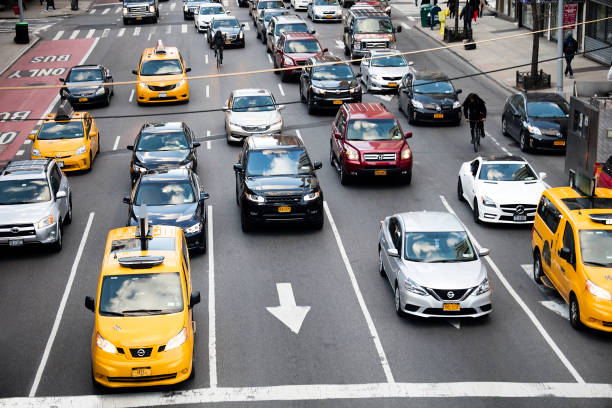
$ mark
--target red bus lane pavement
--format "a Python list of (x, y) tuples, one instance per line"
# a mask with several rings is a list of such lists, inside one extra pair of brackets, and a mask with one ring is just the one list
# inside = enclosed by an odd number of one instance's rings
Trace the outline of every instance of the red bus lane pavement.
[(18, 90), (6, 90), (1, 88), (5, 87), (46, 85), (62, 85), (58, 78), (64, 78), (70, 67), (84, 63), (97, 44), (98, 38), (73, 39), (50, 41), (42, 41), (18, 59), (0, 78), (0, 163), (11, 160), (21, 148), (28, 135), (36, 126), (41, 118), (49, 112), (53, 107), (59, 94), (59, 88), (53, 88)]

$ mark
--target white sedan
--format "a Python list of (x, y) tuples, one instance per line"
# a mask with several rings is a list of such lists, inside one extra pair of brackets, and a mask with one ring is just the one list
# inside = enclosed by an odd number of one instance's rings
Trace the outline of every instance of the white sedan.
[(472, 161), (463, 163), (459, 171), (457, 191), (459, 201), (465, 201), (472, 207), (475, 222), (506, 223), (520, 224), (533, 223), (538, 203), (543, 192), (547, 187), (543, 181), (546, 176), (543, 172), (537, 174), (528, 162), (522, 157), (500, 155), (486, 157), (480, 156)]
[(368, 91), (397, 90), (404, 76), (409, 72), (415, 72), (412, 61), (408, 62), (404, 57), (399, 50), (389, 49), (380, 49), (366, 52), (360, 66), (360, 71), (362, 75), (361, 79)]
[(203, 32), (207, 31), (213, 18), (218, 15), (229, 14), (229, 11), (225, 10), (222, 4), (216, 3), (206, 3), (201, 5), (194, 13), (194, 25), (198, 32)]

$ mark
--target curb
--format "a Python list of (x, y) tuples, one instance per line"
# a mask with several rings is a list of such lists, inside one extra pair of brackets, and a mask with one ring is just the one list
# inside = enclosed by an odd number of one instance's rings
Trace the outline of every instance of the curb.
[(39, 42), (41, 38), (37, 36), (35, 36), (33, 40), (21, 51), (3, 68), (0, 71), (0, 76), (4, 74), (14, 63), (26, 53), (35, 45)]

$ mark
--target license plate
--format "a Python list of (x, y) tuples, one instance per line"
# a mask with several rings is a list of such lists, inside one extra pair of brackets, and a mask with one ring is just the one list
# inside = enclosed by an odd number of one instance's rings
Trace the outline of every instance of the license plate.
[(133, 368), (132, 371), (132, 377), (137, 377), (150, 376), (151, 374), (151, 369), (148, 367), (144, 367), (142, 368)]
[(136, 17), (136, 20), (142, 20), (142, 17)]
[(333, 16), (331, 15), (326, 15), (326, 18), (333, 18)]
[(460, 309), (460, 304), (458, 303), (445, 303), (447, 304), (443, 304), (443, 311), (459, 311)]
[(231, 44), (231, 41), (227, 40), (226, 42), (225, 40), (225, 44)]
[(161, 97), (166, 97), (167, 95), (168, 94), (164, 92), (160, 92), (158, 96)]
[(390, 87), (396, 87), (398, 86), (397, 83), (393, 82), (389, 82), (388, 85)]
[(56, 162), (58, 166), (58, 167), (63, 168), (64, 164), (64, 162), (62, 161), (56, 161)]
[(23, 240), (8, 240), (9, 246), (22, 246), (23, 244)]
[(283, 207), (278, 207), (278, 212), (281, 213), (287, 213), (291, 212), (291, 207), (285, 206)]
[(377, 176), (383, 176), (387, 174), (387, 171), (385, 170), (375, 170), (374, 175)]
[(436, 113), (438, 114), (434, 114), (433, 117), (436, 118), (443, 118), (444, 116), (444, 114), (440, 113)]
[(335, 105), (339, 105), (343, 103), (343, 101), (341, 100), (334, 100), (333, 103)]
[(78, 102), (87, 102), (88, 100), (88, 98), (84, 97), (80, 98), (79, 97)]
[(557, 146), (563, 146), (565, 145), (565, 141), (561, 140), (559, 141), (554, 141), (554, 145)]
[(526, 215), (514, 215), (514, 221), (517, 222), (526, 221), (527, 219)]

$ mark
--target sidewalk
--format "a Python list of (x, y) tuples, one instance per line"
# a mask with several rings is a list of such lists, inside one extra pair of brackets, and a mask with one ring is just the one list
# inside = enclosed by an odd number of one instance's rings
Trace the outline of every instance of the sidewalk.
[[(532, 36), (526, 35), (520, 37), (479, 44), (475, 50), (465, 50), (462, 46), (449, 49), (478, 70), (484, 72), (511, 66), (531, 63)], [(473, 37), (475, 41), (480, 41), (500, 37), (529, 32), (526, 28), (519, 28), (513, 23), (494, 16), (489, 13), (485, 12), (483, 17), (472, 23)], [(579, 55), (571, 62), (575, 78), (563, 77), (563, 91), (566, 95), (572, 93), (574, 81), (607, 81), (607, 73), (609, 68)], [(492, 78), (504, 87), (512, 92), (516, 91), (516, 71), (530, 71), (530, 65), (488, 74)], [(557, 57), (557, 43), (540, 37), (539, 48), (539, 61)], [(556, 90), (558, 60), (539, 63), (538, 68), (551, 75), (551, 88), (539, 90), (543, 92)], [(413, 27), (434, 39), (442, 45), (452, 45), (458, 43), (446, 43), (442, 41), (442, 37), (438, 25), (433, 31), (428, 27), (421, 27), (419, 20)], [(402, 3), (401, 14), (417, 15), (418, 9), (412, 4)], [(565, 70), (565, 60), (563, 60), (563, 69)], [(450, 23), (454, 26), (454, 18)], [(464, 22), (460, 21), (461, 27)]]
[[(50, 17), (58, 17), (82, 14), (86, 13), (93, 4), (95, 0), (78, 0), (79, 9), (75, 11), (71, 10), (71, 4), (70, 0), (54, 0), (56, 10), (50, 8), (48, 12), (46, 10), (46, 1), (43, 0), (42, 6), (39, 0), (24, 0), (27, 9), (24, 8), (24, 15), (25, 21), (32, 19), (46, 19)], [(0, 19), (19, 19), (19, 16), (15, 14), (12, 7), (0, 11)]]

